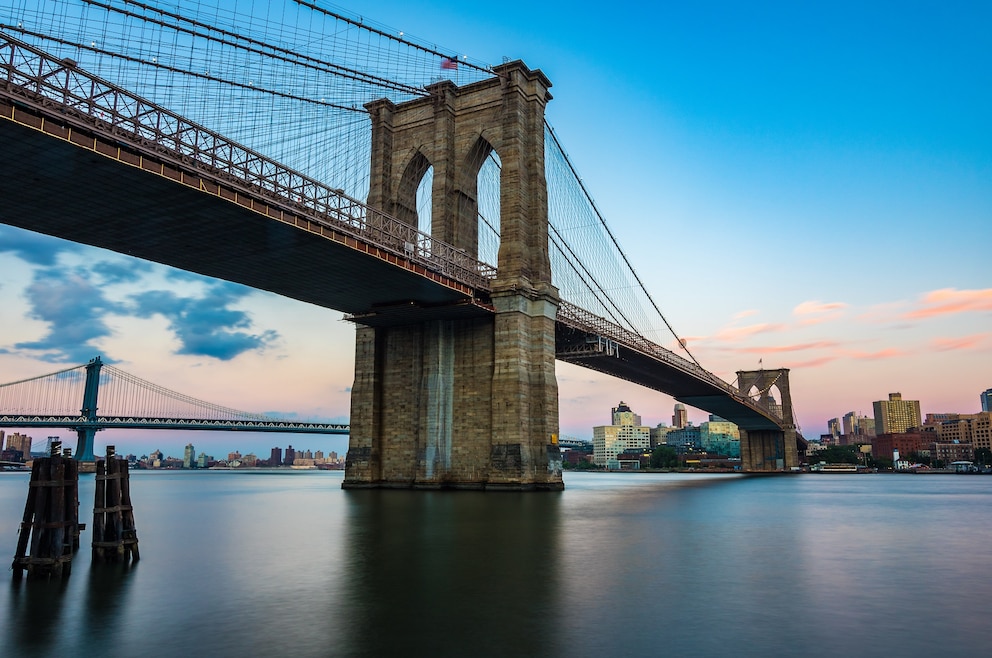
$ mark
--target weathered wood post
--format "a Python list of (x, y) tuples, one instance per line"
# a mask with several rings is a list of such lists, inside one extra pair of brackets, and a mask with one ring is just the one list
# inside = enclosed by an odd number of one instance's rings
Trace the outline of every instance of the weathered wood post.
[(94, 561), (115, 562), (139, 559), (135, 525), (130, 498), (128, 461), (116, 458), (114, 446), (107, 446), (106, 459), (97, 463), (93, 530), (92, 553)]
[(15, 580), (22, 577), (22, 571), (27, 571), (29, 579), (59, 577), (68, 577), (71, 572), (71, 561), (74, 545), (78, 546), (78, 470), (69, 450), (60, 455), (61, 442), (52, 442), (50, 456), (33, 460), (31, 480), (12, 567)]

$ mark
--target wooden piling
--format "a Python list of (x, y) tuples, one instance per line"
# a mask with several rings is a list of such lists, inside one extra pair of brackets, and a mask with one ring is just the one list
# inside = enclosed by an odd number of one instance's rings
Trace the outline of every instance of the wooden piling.
[(108, 446), (106, 460), (97, 463), (92, 549), (94, 561), (115, 562), (139, 559), (136, 532), (130, 496), (128, 463), (124, 460), (116, 458), (113, 446)]
[(61, 443), (53, 442), (51, 456), (34, 459), (28, 494), (19, 534), (17, 547), (12, 565), (14, 579), (20, 579), (26, 570), (29, 579), (57, 577), (61, 578), (70, 576), (74, 539), (78, 538), (78, 505), (74, 504), (78, 494), (78, 472), (68, 450), (65, 455), (60, 454)]

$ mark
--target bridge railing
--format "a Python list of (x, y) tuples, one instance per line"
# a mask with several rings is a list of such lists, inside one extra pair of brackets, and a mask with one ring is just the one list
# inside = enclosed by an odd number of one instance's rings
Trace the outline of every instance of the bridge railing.
[(277, 163), (255, 151), (76, 67), (74, 60), (56, 58), (0, 31), (0, 93), (38, 110), (58, 112), (65, 121), (117, 141), (127, 141), (165, 161), (221, 180), (293, 213), (300, 213), (324, 226), (360, 239), (476, 289), (488, 290), (497, 270), (462, 251), (407, 224), (305, 175)]
[(608, 338), (622, 347), (631, 348), (671, 365), (719, 388), (743, 404), (766, 414), (771, 413), (766, 409), (758, 406), (735, 387), (691, 361), (683, 358), (636, 333), (570, 303), (562, 301), (558, 309), (558, 319), (568, 325), (597, 336)]

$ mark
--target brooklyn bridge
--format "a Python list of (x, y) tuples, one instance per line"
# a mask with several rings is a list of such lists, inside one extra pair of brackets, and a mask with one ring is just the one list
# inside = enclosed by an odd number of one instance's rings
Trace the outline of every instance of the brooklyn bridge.
[[(355, 370), (345, 487), (439, 487), (498, 489), (560, 489), (556, 358), (636, 383), (739, 425), (743, 469), (752, 472), (783, 471), (799, 465), (788, 369), (739, 370), (734, 384), (721, 380), (699, 363), (672, 331), (673, 351), (657, 344), (657, 325), (672, 329), (619, 246), (545, 116), (553, 81), (520, 60), (488, 66), (419, 44), (308, 2), (287, 2), (302, 19), (291, 25), (266, 17), (179, 10), (133, 0), (42, 2), (37, 9), (5, 7), (0, 17), (0, 144), (5, 170), (0, 180), (0, 222), (153, 261), (344, 312), (355, 327)], [(76, 455), (91, 455), (96, 408), (83, 403), (75, 425), (81, 441)], [(137, 404), (120, 417), (156, 418), (155, 411)], [(53, 409), (35, 409), (36, 416), (60, 415)]]

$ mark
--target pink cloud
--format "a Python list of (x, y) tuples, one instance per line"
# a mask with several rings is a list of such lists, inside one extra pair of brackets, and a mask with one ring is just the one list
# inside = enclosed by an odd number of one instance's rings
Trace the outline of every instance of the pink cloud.
[(820, 349), (829, 349), (839, 347), (838, 343), (831, 341), (819, 341), (819, 342), (763, 347), (753, 347), (741, 348), (735, 351), (746, 353), (755, 353), (759, 354), (766, 353), (770, 354)]
[(755, 315), (759, 312), (755, 309), (748, 309), (739, 312), (734, 315), (733, 318), (735, 320)]
[(786, 326), (782, 324), (759, 323), (742, 327), (731, 327), (722, 329), (714, 338), (721, 341), (727, 342), (731, 342), (759, 334), (777, 332), (785, 330)]
[(812, 369), (834, 361), (838, 358), (835, 356), (825, 356), (819, 358), (798, 362), (789, 362), (782, 366), (791, 369)]
[(890, 348), (874, 352), (853, 352), (849, 353), (849, 357), (860, 360), (881, 360), (905, 356), (907, 354), (900, 350), (894, 348)]
[(992, 311), (992, 288), (977, 290), (959, 290), (951, 288), (944, 288), (926, 293), (920, 301), (921, 307), (903, 314), (904, 319), (922, 319), (944, 315), (972, 312), (987, 312)]
[(846, 303), (838, 302), (823, 303), (818, 301), (805, 301), (796, 306), (793, 310), (793, 315), (804, 315), (828, 313), (844, 309), (848, 306)]
[(989, 340), (992, 334), (988, 333), (981, 333), (963, 337), (953, 338), (945, 338), (939, 337), (932, 339), (930, 343), (933, 349), (940, 351), (966, 350), (978, 347), (983, 347)]
[(796, 306), (793, 310), (793, 314), (802, 318), (799, 324), (806, 326), (820, 323), (840, 318), (843, 314), (843, 310), (847, 308), (848, 304), (841, 302), (834, 302), (824, 303), (817, 301), (805, 301)]

